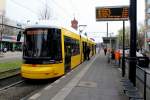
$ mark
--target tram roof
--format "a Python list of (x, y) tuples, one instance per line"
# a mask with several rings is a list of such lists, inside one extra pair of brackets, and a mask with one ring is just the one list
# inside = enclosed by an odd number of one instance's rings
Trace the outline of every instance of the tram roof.
[(36, 24), (38, 25), (32, 25), (25, 27), (25, 29), (32, 28), (56, 28), (60, 29), (62, 27), (51, 25), (42, 25)]
[(60, 26), (56, 25), (58, 26), (54, 25), (43, 25), (35, 24), (37, 25), (32, 25), (25, 27), (25, 29), (34, 28), (55, 28), (62, 29), (63, 28), (69, 31), (73, 32), (77, 34), (79, 34), (79, 32), (74, 29), (70, 27), (64, 26)]
[(38, 25), (32, 25), (25, 27), (26, 29), (31, 28), (56, 28), (60, 29), (63, 28), (75, 33), (79, 34), (77, 31), (70, 27), (63, 26), (53, 25), (42, 25), (36, 24)]
[[(37, 25), (32, 25), (25, 27), (25, 29), (34, 28), (55, 28), (62, 29), (63, 28), (70, 31), (75, 33), (79, 35), (79, 32), (74, 29), (70, 27), (63, 26), (49, 25), (45, 25), (35, 24)], [(81, 35), (83, 38), (87, 38), (87, 36), (86, 36), (81, 33)], [(89, 38), (88, 39), (88, 40), (92, 41), (95, 42)]]

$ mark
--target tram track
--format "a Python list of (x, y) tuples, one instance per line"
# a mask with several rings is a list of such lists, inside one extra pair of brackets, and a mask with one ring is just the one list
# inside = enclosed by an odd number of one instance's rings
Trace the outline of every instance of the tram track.
[(14, 76), (18, 74), (20, 74), (20, 68), (15, 68), (17, 69), (11, 69), (6, 71), (0, 72), (0, 80), (1, 80)]
[[(56, 79), (42, 80), (26, 80), (20, 77), (22, 76), (19, 75), (15, 75), (17, 76), (11, 77), (11, 79), (4, 79), (2, 83), (5, 84), (5, 83), (9, 83), (11, 84), (8, 84), (4, 86), (4, 85), (2, 86), (0, 82), (0, 100), (21, 100), (19, 99), (24, 100), (26, 100), (27, 97), (39, 91), (43, 88), (49, 84), (53, 83)], [(15, 81), (13, 82), (10, 83), (9, 81)]]
[(17, 82), (4, 87), (0, 88), (0, 92), (7, 89), (19, 84), (25, 81), (23, 80)]
[[(0, 72), (0, 100), (26, 100), (26, 98), (27, 98), (31, 95), (39, 91), (47, 85), (52, 83), (56, 80), (58, 79), (41, 80), (25, 80), (25, 79), (21, 77), (20, 73), (20, 69), (18, 67), (17, 69), (9, 70), (4, 72)], [(4, 74), (10, 74), (8, 73), (12, 74), (8, 76)], [(4, 77), (1, 76), (6, 76)]]
[(11, 87), (20, 83), (24, 81), (21, 77), (20, 74), (18, 74), (8, 77), (6, 77), (2, 79), (0, 79), (0, 91), (7, 89), (10, 87)]

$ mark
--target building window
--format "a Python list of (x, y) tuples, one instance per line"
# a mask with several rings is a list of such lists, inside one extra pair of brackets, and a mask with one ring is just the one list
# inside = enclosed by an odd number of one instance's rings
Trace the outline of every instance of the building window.
[(147, 23), (149, 27), (150, 25), (150, 19), (147, 19)]
[(150, 0), (147, 0), (147, 4), (150, 4)]
[(147, 12), (146, 13), (150, 14), (150, 8), (147, 8)]
[(147, 38), (150, 38), (150, 32), (147, 32)]

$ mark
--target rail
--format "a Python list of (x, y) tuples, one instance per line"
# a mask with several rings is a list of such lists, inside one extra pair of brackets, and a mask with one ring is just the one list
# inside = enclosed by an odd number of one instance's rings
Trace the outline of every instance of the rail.
[(15, 75), (20, 74), (20, 68), (15, 68), (17, 69), (11, 69), (6, 71), (0, 72), (0, 80), (10, 77)]
[[(136, 77), (143, 85), (143, 94), (144, 100), (148, 99), (147, 98), (147, 92), (146, 94), (148, 88), (150, 92), (150, 71), (148, 71), (148, 69), (142, 67), (137, 64), (136, 67)], [(134, 58), (129, 57), (125, 57), (125, 62), (132, 61), (130, 60), (135, 59), (133, 60), (138, 62), (138, 57)], [(126, 66), (125, 68), (127, 68)]]
[[(144, 100), (146, 100), (147, 97), (147, 93), (146, 92), (147, 92), (147, 89), (149, 89), (150, 90), (150, 86), (148, 85), (147, 79), (148, 79), (148, 75), (149, 75), (149, 77), (150, 77), (150, 72), (147, 71), (145, 68), (143, 68), (137, 65), (136, 65), (137, 66), (137, 70), (141, 70), (143, 73), (144, 78), (141, 78), (140, 73), (138, 77), (138, 72), (137, 75), (136, 75), (137, 79), (139, 79), (144, 84), (143, 95), (144, 95)], [(149, 81), (150, 82), (150, 80)], [(150, 78), (149, 79), (150, 79)]]

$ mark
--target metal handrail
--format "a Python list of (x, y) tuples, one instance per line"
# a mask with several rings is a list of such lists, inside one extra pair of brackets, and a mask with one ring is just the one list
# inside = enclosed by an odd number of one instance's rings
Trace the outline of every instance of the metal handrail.
[[(144, 100), (146, 100), (146, 92), (147, 90), (145, 89), (149, 88), (150, 90), (150, 88), (147, 84), (147, 75), (150, 75), (150, 71), (149, 73), (145, 68), (140, 67), (137, 63), (136, 67), (144, 72), (144, 83), (143, 80), (139, 79), (141, 78), (137, 76), (136, 77), (143, 82), (144, 86), (144, 91), (143, 96), (144, 94)], [(126, 61), (131, 60), (133, 60), (138, 61), (138, 60), (137, 56), (136, 58), (126, 57), (125, 58)]]
[(147, 85), (147, 75), (150, 75), (150, 72), (147, 72), (146, 69), (139, 67), (141, 66), (136, 65), (138, 69), (142, 70), (144, 73), (144, 100), (146, 100), (146, 90), (147, 92), (146, 88), (150, 86)]
[(137, 67), (138, 68), (145, 72), (146, 72), (146, 74), (150, 75), (150, 71), (149, 73), (145, 68), (143, 68), (138, 65), (136, 65)]

